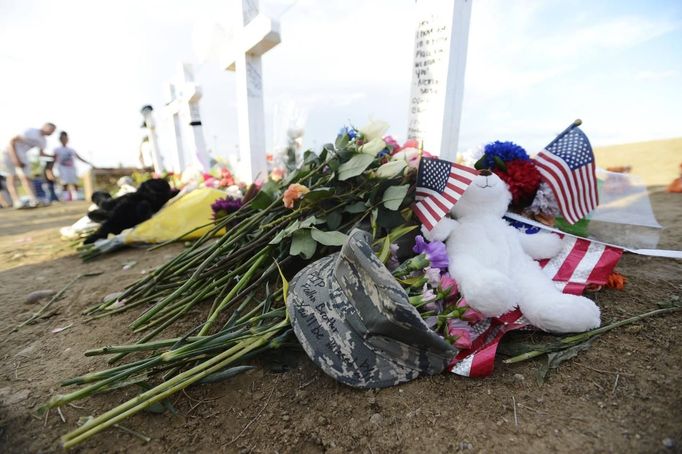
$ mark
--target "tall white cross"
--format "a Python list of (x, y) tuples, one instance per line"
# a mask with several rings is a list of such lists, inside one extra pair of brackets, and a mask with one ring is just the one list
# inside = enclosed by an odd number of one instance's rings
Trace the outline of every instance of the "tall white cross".
[(144, 105), (141, 110), (144, 120), (144, 126), (147, 130), (147, 136), (151, 149), (152, 161), (155, 173), (160, 174), (164, 172), (165, 170), (164, 162), (159, 149), (158, 140), (156, 133), (156, 123), (153, 117), (153, 107), (150, 105)]
[(240, 146), (239, 161), (236, 166), (237, 175), (243, 181), (253, 181), (267, 178), (264, 110), (261, 56), (281, 42), (279, 23), (258, 13), (258, 0), (240, 0), (240, 10), (244, 27), (237, 38), (232, 55), (227, 60), (225, 66), (227, 70), (236, 72), (239, 142)]
[(408, 138), (421, 139), (425, 150), (454, 162), (457, 153), (459, 130), (462, 106), (470, 15), (473, 0), (416, 0), (416, 27), (411, 94), (409, 103)]
[(166, 107), (168, 113), (172, 113), (176, 140), (176, 149), (180, 173), (186, 168), (187, 163), (185, 151), (184, 131), (190, 127), (189, 132), (191, 139), (189, 146), (193, 150), (196, 160), (206, 172), (210, 166), (210, 160), (205, 143), (200, 115), (199, 102), (202, 95), (200, 86), (194, 83), (193, 64), (181, 64), (181, 80), (177, 83), (168, 84), (168, 95)]

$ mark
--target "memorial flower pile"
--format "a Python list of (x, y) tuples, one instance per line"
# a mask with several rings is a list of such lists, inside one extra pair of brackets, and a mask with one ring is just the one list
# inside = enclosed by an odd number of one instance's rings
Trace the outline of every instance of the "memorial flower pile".
[[(289, 323), (284, 305), (289, 278), (309, 262), (337, 250), (352, 229), (359, 226), (372, 232), (378, 256), (387, 261), (391, 257), (392, 245), (416, 228), (410, 207), (414, 199), (415, 161), (419, 150), (396, 146), (393, 140), (383, 138), (388, 125), (375, 121), (361, 129), (346, 127), (333, 144), (326, 144), (319, 154), (306, 152), (301, 166), (279, 181), (267, 181), (253, 197), (247, 192), (240, 207), (237, 198), (228, 198), (214, 203), (214, 226), (176, 257), (109, 299), (88, 309), (84, 315), (95, 318), (113, 316), (125, 311), (138, 311), (138, 317), (129, 326), (139, 337), (135, 344), (113, 345), (87, 351), (86, 356), (110, 355), (111, 368), (67, 380), (64, 385), (81, 385), (75, 391), (55, 396), (46, 404), (46, 408), (54, 408), (114, 388), (144, 382), (150, 389), (90, 421), (62, 437), (64, 446), (69, 447), (195, 383), (222, 379), (242, 369), (234, 369), (239, 362), (265, 350), (280, 347), (289, 333)], [(424, 243), (424, 252), (417, 255), (435, 267), (446, 265), (434, 247)], [(188, 332), (178, 332), (178, 326), (196, 326)], [(221, 174), (221, 181), (229, 177)]]
[[(385, 135), (387, 124), (375, 121), (362, 128), (343, 127), (333, 144), (324, 145), (319, 154), (307, 151), (299, 167), (288, 173), (242, 192), (231, 194), (213, 204), (213, 227), (181, 253), (118, 293), (84, 311), (89, 318), (111, 317), (126, 311), (136, 311), (137, 317), (128, 326), (139, 338), (132, 344), (106, 346), (86, 351), (86, 356), (109, 355), (110, 368), (78, 376), (62, 383), (77, 389), (52, 397), (43, 409), (59, 407), (93, 395), (132, 385), (141, 385), (146, 391), (95, 417), (62, 437), (63, 446), (71, 447), (194, 384), (220, 381), (249, 369), (243, 361), (285, 344), (292, 331), (285, 306), (290, 278), (311, 262), (337, 251), (355, 227), (371, 232), (373, 249), (407, 293), (427, 325), (460, 349), (471, 349), (476, 325), (483, 322), (481, 314), (469, 307), (448, 271), (448, 258), (444, 243), (428, 242), (416, 234), (419, 227), (411, 208), (415, 198), (416, 173), (420, 158), (427, 155), (414, 140), (402, 144)], [(484, 165), (506, 173), (523, 202), (529, 204), (543, 191), (522, 171), (530, 162), (526, 153), (516, 145), (499, 142), (487, 150)], [(518, 361), (567, 348), (618, 325), (614, 324), (528, 352), (511, 360)]]

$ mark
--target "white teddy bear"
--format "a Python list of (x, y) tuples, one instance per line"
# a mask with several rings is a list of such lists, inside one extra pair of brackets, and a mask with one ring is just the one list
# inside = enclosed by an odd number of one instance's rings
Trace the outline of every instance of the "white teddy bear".
[(555, 257), (563, 247), (559, 236), (549, 233), (525, 234), (510, 226), (502, 218), (511, 200), (511, 195), (505, 183), (497, 175), (482, 169), (451, 210), (454, 219), (444, 218), (429, 232), (422, 228), (425, 237), (431, 241), (446, 241), (449, 260), (449, 273), (457, 282), (463, 296), (471, 307), (488, 316), (499, 316), (518, 307), (531, 324), (546, 331), (559, 333), (584, 331), (598, 327), (600, 323), (600, 310), (594, 302), (584, 297), (561, 293), (535, 260)]

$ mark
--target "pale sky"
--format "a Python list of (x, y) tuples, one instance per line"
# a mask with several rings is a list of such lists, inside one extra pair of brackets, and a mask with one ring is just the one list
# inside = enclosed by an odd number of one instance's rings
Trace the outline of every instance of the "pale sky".
[[(682, 136), (682, 2), (675, 0), (603, 0), (473, 0), (460, 141), (461, 150), (494, 140), (513, 140), (533, 153), (578, 116), (594, 145), (601, 145)], [(50, 120), (70, 133), (73, 147), (100, 166), (136, 164), (141, 131), (140, 106), (151, 103), (156, 109), (162, 150), (169, 160), (174, 153), (172, 128), (163, 113), (164, 85), (178, 76), (180, 62), (196, 63), (196, 78), (203, 90), (201, 107), (206, 143), (216, 154), (228, 157), (235, 154), (238, 140), (234, 73), (223, 71), (214, 55), (207, 51), (209, 40), (221, 35), (216, 30), (230, 30), (235, 16), (235, 1), (181, 0), (96, 1), (0, 0), (0, 141)], [(283, 128), (293, 112), (305, 124), (305, 146), (316, 148), (333, 139), (339, 127), (350, 122), (358, 127), (372, 117), (390, 122), (390, 133), (401, 141), (405, 135), (411, 74), (415, 6), (413, 0), (261, 0), (261, 12), (281, 21), (282, 42), (263, 57), (267, 143), (270, 147), (283, 140)], [(56, 134), (49, 143), (56, 145)]]

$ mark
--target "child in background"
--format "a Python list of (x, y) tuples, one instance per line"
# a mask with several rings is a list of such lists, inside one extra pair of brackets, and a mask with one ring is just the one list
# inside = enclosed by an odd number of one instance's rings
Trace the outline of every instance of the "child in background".
[(93, 167), (93, 165), (83, 158), (79, 156), (75, 150), (67, 146), (69, 139), (67, 132), (63, 131), (60, 134), (59, 140), (62, 146), (54, 149), (54, 154), (60, 181), (62, 185), (63, 193), (63, 199), (67, 201), (72, 200), (72, 190), (75, 198), (77, 187), (78, 180), (75, 163), (76, 158)]
[(59, 201), (59, 199), (55, 192), (55, 184), (57, 179), (54, 173), (54, 159), (49, 159), (45, 164), (43, 171), (43, 178), (45, 181), (47, 188), (47, 198), (50, 202)]

